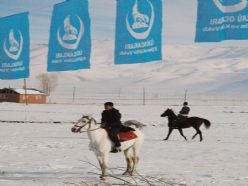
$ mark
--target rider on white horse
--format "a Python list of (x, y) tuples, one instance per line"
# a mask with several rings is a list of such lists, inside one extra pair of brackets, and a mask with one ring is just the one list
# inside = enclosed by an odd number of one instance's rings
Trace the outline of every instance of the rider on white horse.
[[(109, 154), (113, 146), (112, 142), (108, 136), (106, 129), (102, 128), (96, 121), (92, 116), (83, 116), (76, 122), (74, 126), (71, 130), (74, 133), (82, 133), (87, 132), (88, 136), (90, 140), (90, 148), (95, 154), (99, 162), (102, 172), (100, 178), (103, 180), (107, 179), (107, 170), (108, 166)], [(144, 135), (142, 129), (146, 125), (134, 120), (130, 120), (123, 123), (125, 124), (120, 126), (122, 131), (130, 131), (131, 128), (135, 137), (133, 138), (127, 139), (121, 142), (121, 149), (124, 153), (126, 158), (127, 164), (127, 169), (124, 173), (124, 175), (130, 175), (132, 176), (136, 174), (136, 169), (139, 162), (140, 156), (140, 152), (144, 139)]]
[(117, 135), (121, 130), (121, 116), (120, 111), (114, 108), (114, 104), (111, 102), (106, 102), (104, 105), (105, 109), (102, 113), (102, 117), (101, 121), (103, 128), (105, 128), (108, 132), (110, 138), (113, 142), (115, 145), (115, 147), (113, 148), (112, 152), (120, 152), (121, 150), (121, 145)]
[(102, 113), (102, 117), (101, 121), (102, 127), (103, 128), (107, 130), (110, 139), (111, 139), (115, 146), (112, 150), (111, 152), (114, 153), (121, 152), (121, 145), (120, 141), (118, 137), (118, 134), (121, 132), (136, 131), (132, 128), (127, 126), (122, 125), (121, 120), (121, 116), (120, 111), (114, 108), (114, 104), (111, 102), (106, 102), (104, 105), (105, 109)]

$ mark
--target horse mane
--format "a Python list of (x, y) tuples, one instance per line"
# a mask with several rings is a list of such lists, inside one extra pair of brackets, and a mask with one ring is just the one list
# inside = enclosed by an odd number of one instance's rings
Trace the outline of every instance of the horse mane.
[(168, 108), (168, 109), (166, 110), (171, 111), (169, 112), (175, 116), (177, 116), (177, 114), (175, 113), (173, 109)]
[(169, 109), (170, 111), (176, 115), (175, 111), (173, 109)]
[[(86, 118), (87, 119), (95, 122), (95, 124), (100, 124), (98, 123), (97, 123), (96, 119), (92, 117), (90, 116), (92, 115), (86, 115), (81, 118)], [(90, 117), (91, 117), (91, 118), (90, 119)]]

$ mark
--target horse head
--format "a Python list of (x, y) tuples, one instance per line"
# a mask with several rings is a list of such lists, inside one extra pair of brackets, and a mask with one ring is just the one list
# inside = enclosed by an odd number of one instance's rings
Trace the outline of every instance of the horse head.
[(82, 116), (82, 118), (81, 118), (76, 122), (74, 126), (71, 130), (73, 133), (81, 133), (89, 131), (91, 128), (93, 123), (93, 121), (95, 125), (96, 123), (95, 119), (91, 116)]
[(176, 116), (173, 110), (168, 108), (162, 115), (161, 113), (161, 117), (169, 117)]

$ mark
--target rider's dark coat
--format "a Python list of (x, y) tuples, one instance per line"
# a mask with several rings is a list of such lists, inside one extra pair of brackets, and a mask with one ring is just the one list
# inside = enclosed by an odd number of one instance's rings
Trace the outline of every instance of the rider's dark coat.
[(183, 122), (184, 122), (186, 121), (190, 111), (190, 108), (187, 106), (183, 106), (180, 112), (179, 113), (178, 117), (177, 118), (174, 122), (174, 127), (177, 127), (183, 124)]
[(118, 110), (114, 108), (110, 110), (104, 110), (102, 113), (102, 118), (101, 123), (106, 125), (105, 126), (108, 128), (112, 128), (114, 127), (116, 128), (120, 128), (121, 126), (121, 115), (119, 111), (120, 110)]
[(110, 138), (114, 143), (116, 147), (120, 147), (121, 145), (117, 135), (120, 131), (122, 126), (121, 121), (121, 115), (117, 109), (114, 108), (110, 110), (104, 110), (102, 113), (102, 118), (101, 123), (104, 124), (105, 128), (109, 131), (108, 132)]
[(189, 115), (190, 109), (188, 106), (183, 106), (185, 107), (182, 107), (181, 112), (180, 110), (179, 114), (185, 116)]

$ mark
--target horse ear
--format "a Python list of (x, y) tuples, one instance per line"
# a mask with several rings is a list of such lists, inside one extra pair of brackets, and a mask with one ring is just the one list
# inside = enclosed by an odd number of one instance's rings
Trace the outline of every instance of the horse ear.
[(93, 118), (92, 115), (92, 114), (87, 117), (91, 120)]

